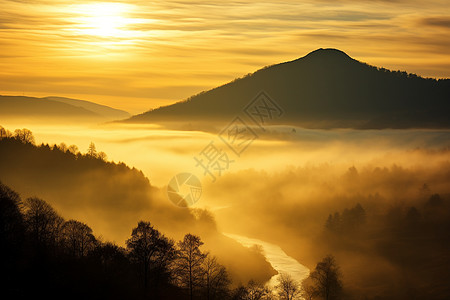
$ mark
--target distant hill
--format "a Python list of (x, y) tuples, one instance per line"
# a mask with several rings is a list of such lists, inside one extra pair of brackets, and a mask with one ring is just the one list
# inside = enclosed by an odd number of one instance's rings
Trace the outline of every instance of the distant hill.
[(120, 119), (125, 118), (131, 116), (128, 112), (95, 103), (87, 101), (61, 97), (45, 97), (45, 99), (56, 101), (72, 105), (72, 106), (84, 108), (99, 115), (113, 119)]
[(425, 78), (404, 72), (388, 70), (371, 66), (353, 59), (343, 52), (335, 49), (318, 49), (299, 59), (267, 67), (224, 85), (191, 97), (184, 101), (158, 108), (130, 118), (125, 122), (143, 123), (180, 122), (190, 123), (195, 122), (213, 121), (229, 122), (235, 117), (242, 114), (246, 106), (260, 91), (264, 91), (285, 111), (280, 118), (274, 118), (271, 124), (285, 124), (315, 128), (450, 128), (450, 79), (440, 80)]
[(130, 116), (127, 112), (87, 101), (58, 97), (49, 97), (41, 98), (21, 96), (0, 96), (0, 117), (7, 117), (48, 120), (52, 119), (98, 121), (104, 121), (122, 119)]

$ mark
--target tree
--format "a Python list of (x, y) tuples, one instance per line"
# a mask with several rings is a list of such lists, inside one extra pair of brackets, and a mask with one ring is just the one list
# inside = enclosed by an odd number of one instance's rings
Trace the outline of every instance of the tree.
[(96, 156), (97, 158), (97, 152), (95, 144), (92, 141), (89, 146), (87, 151), (87, 155), (95, 158)]
[(163, 235), (157, 230), (151, 226), (149, 222), (140, 221), (137, 227), (132, 230), (131, 238), (126, 241), (127, 248), (130, 252), (130, 257), (133, 262), (140, 266), (144, 287), (147, 288), (149, 279), (150, 272), (157, 277), (155, 279), (157, 282), (161, 275), (168, 273), (168, 267), (174, 258), (175, 256), (175, 252), (174, 243)]
[(24, 236), (24, 223), (21, 211), (22, 202), (18, 194), (13, 191), (8, 187), (4, 185), (0, 182), (0, 254), (2, 258), (2, 263), (8, 264), (12, 263), (11, 258), (17, 256)]
[(278, 284), (276, 287), (276, 289), (280, 298), (280, 299), (287, 300), (299, 299), (301, 288), (299, 283), (293, 279), (291, 275), (282, 272), (278, 278)]
[(182, 287), (187, 288), (189, 291), (190, 299), (193, 300), (194, 291), (200, 287), (201, 281), (204, 274), (202, 266), (207, 254), (202, 253), (199, 248), (204, 244), (198, 236), (190, 234), (186, 234), (183, 240), (178, 243), (177, 259), (176, 260), (174, 269), (177, 283)]
[(87, 225), (81, 222), (74, 220), (69, 220), (62, 225), (62, 230), (64, 243), (69, 252), (72, 256), (77, 258), (86, 256), (90, 251), (94, 249), (97, 243), (96, 239), (93, 235), (92, 229)]
[(0, 140), (8, 138), (10, 138), (14, 135), (9, 130), (4, 128), (1, 126), (0, 127)]
[[(92, 273), (84, 275), (95, 277), (97, 282), (99, 282), (100, 289), (102, 290), (100, 298), (117, 299), (129, 299), (133, 298), (128, 292), (132, 290), (132, 287), (136, 287), (134, 279), (131, 272), (131, 265), (125, 249), (110, 242), (98, 243), (96, 247), (88, 254), (89, 262), (89, 268), (97, 272), (94, 274)], [(124, 290), (126, 293), (122, 294)]]
[(420, 212), (414, 206), (409, 208), (406, 214), (405, 221), (406, 219), (406, 225), (413, 229), (418, 226), (419, 222), (420, 222), (421, 216)]
[(366, 213), (362, 206), (358, 203), (352, 208), (350, 209), (345, 209), (342, 215), (342, 229), (345, 231), (354, 231), (359, 229), (362, 228), (361, 225), (365, 224), (366, 220)]
[(0, 126), (0, 140), (4, 138), (7, 138), (8, 136), (7, 131), (4, 127)]
[(432, 194), (426, 204), (426, 207), (441, 207), (444, 203), (443, 199), (442, 198), (439, 194)]
[(24, 207), (24, 218), (33, 243), (40, 249), (49, 247), (50, 246), (55, 246), (59, 239), (62, 225), (64, 221), (52, 207), (48, 203), (41, 199), (34, 197), (32, 197), (25, 200)]
[(332, 255), (327, 255), (322, 261), (318, 263), (314, 271), (311, 273), (310, 278), (316, 295), (328, 300), (334, 299), (338, 299), (342, 290), (342, 286), (341, 275), (340, 271), (335, 259)]
[(234, 300), (242, 300), (246, 299), (247, 293), (247, 288), (246, 290), (245, 286), (241, 285), (232, 291), (231, 299)]
[(62, 144), (61, 142), (59, 146), (56, 147), (61, 151), (64, 152), (68, 151), (68, 148), (66, 144), (62, 142)]
[[(23, 278), (26, 277), (23, 273), (23, 252), (25, 241), (25, 232), (23, 218), (20, 211), (21, 205), (21, 200), (18, 194), (0, 182), (0, 268), (3, 275), (0, 285), (2, 298), (14, 297), (23, 285)], [(14, 291), (14, 293), (8, 293), (8, 291)]]
[(107, 159), (107, 154), (104, 152), (102, 151), (98, 153), (97, 156), (98, 158), (104, 161), (108, 160)]
[(306, 300), (310, 300), (314, 299), (317, 295), (318, 294), (316, 289), (311, 282), (312, 280), (311, 278), (307, 278), (302, 282), (301, 291), (301, 297)]
[(34, 144), (35, 142), (35, 140), (33, 134), (30, 130), (23, 128), (25, 129), (16, 129), (14, 135), (15, 139), (25, 144)]
[(250, 280), (246, 288), (246, 293), (244, 299), (247, 300), (262, 300), (271, 299), (272, 293), (270, 289), (263, 284), (252, 280)]
[(358, 203), (353, 208), (349, 209), (345, 209), (341, 215), (338, 211), (333, 215), (330, 214), (326, 222), (325, 227), (330, 231), (336, 233), (347, 233), (356, 232), (361, 229), (366, 222), (366, 213), (363, 207)]
[(216, 299), (223, 299), (227, 296), (228, 292), (228, 288), (231, 282), (224, 266), (220, 265), (217, 261), (216, 257), (212, 256), (208, 253), (203, 263), (204, 275), (204, 285), (205, 295), (207, 300)]
[(68, 147), (68, 151), (73, 154), (74, 154), (74, 155), (78, 153), (79, 151), (78, 147), (75, 145), (71, 145)]
[(332, 215), (330, 214), (326, 222), (326, 225), (325, 225), (327, 229), (333, 232), (338, 233), (341, 231), (342, 227), (342, 221), (341, 216), (339, 212), (335, 212), (334, 215)]

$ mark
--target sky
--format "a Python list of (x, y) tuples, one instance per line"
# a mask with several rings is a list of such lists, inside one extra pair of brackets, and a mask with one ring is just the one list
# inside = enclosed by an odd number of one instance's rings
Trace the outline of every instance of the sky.
[(88, 100), (137, 113), (185, 99), (192, 95), (225, 83), (266, 66), (299, 58), (318, 48), (338, 48), (354, 58), (369, 64), (396, 70), (402, 70), (428, 77), (449, 78), (450, 74), (450, 6), (446, 0), (416, 1), (397, 0), (391, 1), (376, 0), (366, 1), (355, 0), (255, 1), (186, 1), (182, 0), (144, 1), (136, 0), (111, 2), (50, 0), (0, 0), (0, 95), (62, 96)]

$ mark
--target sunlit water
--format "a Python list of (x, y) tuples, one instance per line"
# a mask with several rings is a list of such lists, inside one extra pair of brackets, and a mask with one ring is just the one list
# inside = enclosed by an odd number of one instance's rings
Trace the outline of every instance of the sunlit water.
[(296, 260), (285, 253), (279, 246), (263, 241), (256, 239), (234, 234), (225, 233), (223, 234), (233, 239), (241, 244), (246, 247), (251, 247), (255, 245), (261, 246), (264, 254), (267, 260), (272, 266), (279, 274), (275, 275), (269, 280), (268, 285), (272, 287), (276, 286), (278, 283), (278, 278), (280, 275), (280, 273), (285, 273), (291, 275), (296, 281), (300, 282), (309, 276), (309, 269), (301, 264)]

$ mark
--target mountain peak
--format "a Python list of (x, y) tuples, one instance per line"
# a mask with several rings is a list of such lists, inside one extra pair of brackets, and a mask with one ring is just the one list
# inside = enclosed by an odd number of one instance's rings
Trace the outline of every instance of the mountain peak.
[(251, 75), (193, 97), (186, 101), (157, 109), (133, 118), (131, 122), (180, 121), (190, 122), (197, 120), (220, 122), (242, 113), (243, 105), (263, 90), (274, 99), (285, 112), (282, 120), (273, 121), (278, 124), (290, 124), (312, 128), (450, 128), (448, 117), (450, 106), (447, 100), (450, 93), (450, 86), (444, 82), (426, 80), (417, 76), (409, 76), (402, 73), (381, 70), (352, 58), (342, 51), (335, 49), (318, 49), (299, 59), (278, 64), (259, 70)]
[(303, 59), (310, 60), (327, 60), (331, 61), (348, 60), (353, 60), (348, 54), (343, 51), (337, 49), (331, 48), (321, 48), (316, 50), (315, 50), (306, 55)]
[(311, 64), (317, 66), (321, 66), (340, 65), (357, 62), (357, 61), (344, 52), (340, 50), (332, 48), (320, 48), (311, 52), (304, 56), (287, 63), (295, 63), (296, 66), (298, 63), (302, 63)]
[(340, 50), (332, 48), (320, 48), (318, 49), (313, 51), (306, 55), (305, 58), (341, 58), (352, 59), (346, 53)]

